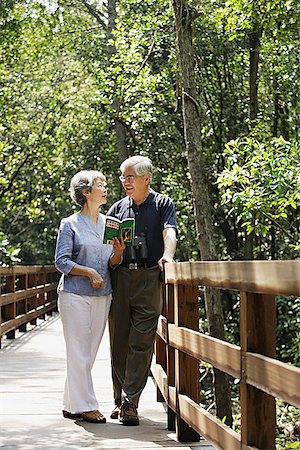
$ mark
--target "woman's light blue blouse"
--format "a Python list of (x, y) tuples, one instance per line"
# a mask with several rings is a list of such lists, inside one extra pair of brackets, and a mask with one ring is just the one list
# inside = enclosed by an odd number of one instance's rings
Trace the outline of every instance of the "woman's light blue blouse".
[[(59, 283), (58, 289), (77, 294), (92, 296), (105, 296), (111, 294), (112, 290), (108, 265), (109, 265), (109, 259), (113, 252), (113, 245), (103, 244), (103, 239), (105, 223), (105, 215), (99, 214), (97, 224), (94, 224), (89, 217), (80, 213), (76, 213), (61, 221), (57, 239), (55, 257), (55, 266), (63, 274)], [(74, 275), (70, 275), (70, 271), (77, 264), (95, 269), (101, 275), (104, 280), (104, 288), (92, 288), (88, 277)]]

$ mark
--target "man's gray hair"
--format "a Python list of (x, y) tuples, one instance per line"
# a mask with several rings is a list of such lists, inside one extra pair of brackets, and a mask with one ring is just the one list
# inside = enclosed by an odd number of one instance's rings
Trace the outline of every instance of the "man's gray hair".
[(83, 206), (86, 201), (86, 198), (83, 192), (90, 192), (94, 184), (97, 179), (102, 179), (100, 180), (105, 181), (105, 176), (101, 172), (94, 170), (82, 170), (74, 175), (71, 180), (69, 192), (70, 192), (71, 199), (79, 205)]
[(123, 174), (126, 169), (130, 167), (134, 168), (135, 173), (139, 176), (148, 175), (152, 176), (152, 174), (153, 170), (151, 161), (148, 157), (140, 156), (142, 155), (138, 155), (127, 158), (120, 166), (120, 169), (122, 173)]

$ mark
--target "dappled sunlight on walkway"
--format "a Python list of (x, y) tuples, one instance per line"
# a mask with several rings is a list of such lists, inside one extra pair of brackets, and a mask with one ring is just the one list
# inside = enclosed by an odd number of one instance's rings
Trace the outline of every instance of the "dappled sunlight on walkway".
[(125, 427), (117, 421), (108, 418), (113, 407), (109, 352), (108, 334), (106, 331), (94, 369), (94, 380), (101, 411), (107, 418), (108, 423), (102, 425), (64, 419), (61, 414), (61, 403), (65, 374), (65, 351), (61, 325), (58, 314), (45, 321), (38, 321), (38, 325), (26, 333), (17, 333), (15, 341), (2, 340), (3, 347), (0, 351), (0, 450), (26, 450), (41, 449), (48, 450), (61, 449), (61, 450), (90, 448), (95, 449), (153, 449), (166, 448), (170, 450), (180, 448), (184, 450), (194, 449), (213, 450), (211, 446), (203, 440), (196, 444), (178, 443), (175, 438), (175, 434), (168, 431), (166, 425), (166, 415), (163, 404), (156, 402), (156, 390), (150, 377), (141, 398), (139, 412), (141, 421), (139, 427)]

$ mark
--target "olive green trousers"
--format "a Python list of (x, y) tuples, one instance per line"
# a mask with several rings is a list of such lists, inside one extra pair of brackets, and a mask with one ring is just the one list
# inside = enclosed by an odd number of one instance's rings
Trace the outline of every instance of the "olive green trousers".
[(121, 401), (122, 395), (124, 395), (137, 406), (142, 392), (147, 382), (152, 357), (158, 318), (161, 313), (162, 307), (161, 285), (159, 280), (160, 274), (160, 269), (156, 266), (152, 268), (132, 270), (124, 267), (119, 267), (112, 271), (113, 298), (109, 316), (109, 324), (111, 355), (112, 375), (114, 394), (114, 399), (116, 404)]

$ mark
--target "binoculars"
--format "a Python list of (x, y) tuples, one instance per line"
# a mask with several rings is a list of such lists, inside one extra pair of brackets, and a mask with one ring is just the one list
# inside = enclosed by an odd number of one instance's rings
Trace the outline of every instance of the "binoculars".
[(128, 256), (130, 260), (134, 260), (137, 261), (142, 260), (146, 260), (148, 257), (148, 250), (147, 245), (146, 238), (144, 234), (140, 234), (142, 235), (136, 236), (134, 238), (133, 246), (128, 247)]

